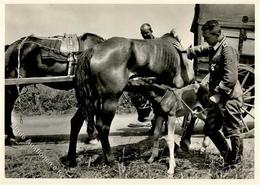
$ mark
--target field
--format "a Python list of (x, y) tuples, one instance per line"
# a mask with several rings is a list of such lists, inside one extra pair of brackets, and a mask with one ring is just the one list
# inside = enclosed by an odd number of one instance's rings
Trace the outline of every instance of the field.
[[(38, 140), (26, 136), (25, 141), (15, 146), (5, 146), (5, 174), (7, 178), (118, 178), (122, 179), (143, 178), (153, 179), (162, 178), (168, 178), (167, 172), (168, 164), (168, 152), (165, 143), (162, 139), (160, 149), (160, 156), (158, 160), (151, 164), (146, 162), (151, 153), (152, 139), (146, 135), (149, 127), (131, 128), (126, 125), (134, 119), (133, 115), (116, 116), (111, 129), (110, 140), (113, 152), (117, 161), (116, 165), (110, 166), (106, 165), (103, 159), (103, 155), (100, 144), (85, 144), (83, 141), (84, 137), (78, 140), (77, 160), (79, 165), (75, 168), (66, 168), (59, 163), (59, 158), (66, 154), (68, 147), (68, 142), (66, 141), (48, 139), (49, 135), (43, 136), (46, 142), (35, 142)], [(176, 161), (177, 165), (174, 177), (176, 179), (250, 179), (254, 178), (254, 139), (244, 139), (244, 159), (241, 165), (235, 170), (230, 170), (226, 172), (221, 171), (222, 161), (217, 150), (212, 143), (206, 151), (201, 151), (202, 136), (197, 135), (192, 138), (192, 147), (190, 152), (184, 152), (179, 149), (176, 154)], [(176, 135), (177, 144), (181, 136)]]
[[(152, 140), (147, 135), (149, 127), (132, 128), (126, 127), (131, 123), (136, 122), (136, 114), (128, 114), (136, 111), (133, 107), (126, 101), (121, 98), (116, 117), (112, 124), (110, 139), (112, 149), (117, 161), (113, 166), (106, 165), (103, 159), (103, 155), (100, 144), (86, 144), (79, 138), (77, 150), (78, 158), (78, 167), (67, 169), (59, 162), (59, 158), (66, 154), (68, 147), (68, 135), (63, 139), (54, 140), (52, 136), (47, 135), (62, 131), (69, 134), (69, 120), (76, 109), (76, 103), (73, 91), (55, 91), (52, 89), (37, 85), (36, 89), (32, 86), (29, 87), (27, 93), (21, 96), (21, 99), (15, 104), (15, 112), (24, 116), (23, 131), (26, 135), (25, 140), (18, 145), (5, 147), (5, 176), (8, 178), (95, 178), (148, 179), (169, 178), (167, 174), (168, 162), (168, 152), (164, 141), (161, 141), (160, 152), (160, 156), (158, 160), (151, 164), (146, 162), (151, 153)], [(192, 146), (190, 152), (185, 152), (178, 150), (176, 154), (176, 167), (174, 179), (253, 179), (255, 170), (254, 153), (254, 138), (248, 139), (244, 139), (244, 158), (241, 165), (237, 169), (224, 172), (222, 170), (222, 160), (212, 142), (206, 151), (200, 151), (201, 147), (202, 137), (197, 135), (192, 138)], [(69, 114), (68, 119), (59, 121), (51, 118), (35, 118), (36, 114), (44, 117), (50, 115), (54, 115), (60, 118), (65, 118), (64, 114)], [(38, 141), (28, 136), (38, 134)], [(177, 144), (181, 137), (176, 135)], [(39, 138), (44, 141), (39, 142)], [(40, 136), (45, 133), (45, 136)]]

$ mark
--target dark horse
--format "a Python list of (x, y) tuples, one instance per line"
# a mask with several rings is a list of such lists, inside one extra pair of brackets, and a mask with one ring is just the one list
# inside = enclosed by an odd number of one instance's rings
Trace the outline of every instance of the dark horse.
[[(6, 45), (5, 50), (5, 79), (13, 78), (17, 78), (19, 70), (19, 76), (24, 78), (29, 77), (63, 76), (68, 74), (68, 52), (63, 53), (60, 49), (62, 48), (64, 42), (62, 42), (62, 36), (57, 36), (50, 38), (40, 38), (32, 36), (27, 37), (19, 39), (10, 45)], [(9, 143), (15, 138), (11, 125), (11, 113), (13, 109), (14, 104), (19, 94), (18, 89), (21, 90), (25, 85), (21, 85), (17, 89), (16, 85), (5, 85), (5, 128), (6, 142)], [(74, 37), (78, 40), (77, 44), (77, 48), (79, 52), (74, 52), (74, 57), (78, 57), (82, 51), (89, 49), (105, 40), (101, 37), (91, 33), (86, 33), (78, 37)], [(54, 83), (44, 84), (54, 88), (58, 89), (67, 90), (72, 89), (74, 86), (73, 82), (60, 82), (58, 83)]]
[[(173, 44), (177, 41), (172, 34), (166, 34), (160, 38), (152, 40), (140, 40), (114, 37), (96, 46), (92, 49), (84, 52), (79, 59), (79, 63), (75, 75), (76, 94), (79, 104), (79, 108), (74, 116), (71, 120), (71, 130), (69, 150), (67, 156), (61, 158), (62, 163), (69, 166), (76, 166), (76, 147), (78, 134), (85, 118), (92, 124), (96, 115), (96, 128), (98, 132), (98, 136), (101, 142), (106, 162), (109, 163), (114, 161), (109, 142), (108, 137), (111, 123), (115, 114), (118, 100), (129, 80), (129, 76), (131, 72), (144, 77), (155, 77), (157, 83), (168, 85), (172, 87), (180, 88), (190, 83), (194, 79), (193, 63), (182, 58), (180, 53)], [(165, 118), (158, 112), (155, 113), (156, 121), (161, 123)]]

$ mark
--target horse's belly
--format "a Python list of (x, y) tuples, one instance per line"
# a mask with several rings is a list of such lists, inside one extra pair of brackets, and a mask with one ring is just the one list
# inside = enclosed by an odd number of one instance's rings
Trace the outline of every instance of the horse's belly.
[(107, 69), (109, 70), (105, 70), (95, 75), (96, 87), (96, 88), (98, 91), (99, 95), (106, 96), (110, 96), (115, 95), (123, 91), (128, 81), (129, 72), (124, 72), (121, 70), (111, 70)]
[[(48, 73), (48, 75), (58, 76), (61, 75), (66, 75), (67, 73), (67, 65), (69, 64), (65, 63), (62, 63), (55, 61), (57, 60), (52, 60), (50, 59), (48, 60), (42, 60), (42, 65), (47, 67)], [(37, 66), (40, 68), (41, 68), (41, 66)]]

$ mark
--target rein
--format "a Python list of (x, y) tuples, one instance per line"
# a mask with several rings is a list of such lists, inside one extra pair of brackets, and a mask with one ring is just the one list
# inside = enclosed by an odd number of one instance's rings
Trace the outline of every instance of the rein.
[(30, 36), (25, 37), (19, 45), (18, 48), (18, 53), (17, 57), (18, 57), (17, 71), (16, 86), (18, 94), (18, 101), (17, 99), (18, 103), (20, 112), (20, 123), (23, 124), (22, 111), (21, 104), (21, 100), (20, 95), (21, 95), (19, 83), (18, 83), (20, 76), (20, 67), (21, 63), (20, 58), (21, 52), (20, 54), (21, 49), (25, 43), (28, 38), (32, 36), (33, 35), (28, 35)]
[[(164, 86), (164, 87), (157, 84), (153, 84), (153, 86), (154, 86), (162, 90), (168, 91), (166, 90), (168, 90), (173, 92), (176, 98), (184, 104), (188, 109), (191, 113), (193, 115), (197, 115), (197, 112), (195, 111), (188, 105), (187, 104), (181, 97), (176, 94), (174, 90), (171, 90), (173, 89), (165, 85)], [(163, 99), (166, 93), (165, 93), (162, 98)], [(203, 111), (204, 112), (205, 112), (204, 108)]]
[(58, 49), (53, 48), (51, 47), (45, 46), (39, 43), (32, 41), (28, 41), (25, 43), (30, 43), (38, 45), (39, 47), (45, 49), (49, 51), (54, 51), (56, 53), (65, 57), (67, 57), (71, 54), (78, 54), (82, 53), (82, 51), (72, 52), (68, 52), (68, 54), (66, 54), (62, 52)]

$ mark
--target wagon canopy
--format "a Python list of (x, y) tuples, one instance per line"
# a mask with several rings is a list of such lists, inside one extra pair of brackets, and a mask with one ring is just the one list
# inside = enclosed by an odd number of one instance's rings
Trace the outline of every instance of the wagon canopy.
[[(254, 10), (255, 8), (253, 4), (214, 4), (199, 4), (201, 5), (196, 5), (195, 10), (195, 15), (193, 21), (192, 28), (191, 26), (191, 31), (194, 32), (197, 24), (202, 25), (208, 20), (214, 19), (218, 21), (223, 26), (233, 27), (236, 28), (241, 27), (245, 27), (249, 29), (254, 29), (255, 21), (255, 12)], [(242, 22), (243, 18), (244, 16), (245, 22)]]
[[(194, 34), (194, 45), (200, 45), (206, 44), (203, 39), (201, 31), (202, 25), (206, 23), (209, 20), (215, 19), (219, 22), (222, 28), (222, 33), (226, 36), (228, 41), (233, 47), (238, 49), (240, 56), (240, 62), (247, 65), (254, 66), (255, 44), (255, 4), (195, 4), (195, 11), (193, 21), (191, 26), (191, 30)], [(195, 72), (197, 76), (200, 76), (199, 79), (204, 77), (204, 75), (208, 73), (208, 58), (204, 57), (201, 57), (194, 61), (196, 67)]]

